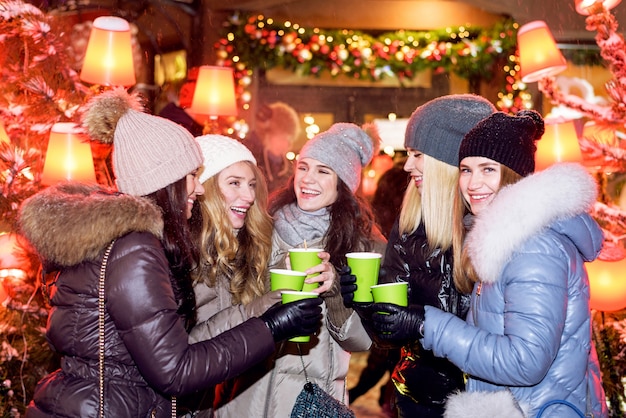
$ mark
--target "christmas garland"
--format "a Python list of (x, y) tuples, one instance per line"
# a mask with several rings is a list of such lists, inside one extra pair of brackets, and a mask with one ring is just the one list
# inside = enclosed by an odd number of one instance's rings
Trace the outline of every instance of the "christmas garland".
[[(316, 28), (306, 28), (290, 22), (278, 23), (274, 19), (260, 15), (248, 16), (236, 13), (225, 22), (221, 38), (216, 45), (219, 65), (235, 67), (238, 82), (238, 95), (243, 102), (249, 101), (249, 93), (244, 92), (249, 83), (250, 72), (255, 69), (285, 68), (303, 76), (318, 76), (326, 71), (332, 76), (342, 75), (361, 80), (378, 81), (388, 77), (397, 77), (401, 85), (421, 71), (430, 70), (435, 74), (452, 73), (464, 79), (475, 81), (491, 81), (496, 78), (503, 82), (497, 105), (503, 110), (513, 112), (532, 105), (531, 96), (523, 91), (527, 88), (517, 77), (519, 67), (516, 54), (516, 36), (519, 25), (510, 18), (505, 18), (488, 28), (475, 27), (468, 25), (428, 31), (415, 31), (403, 30), (374, 35), (354, 30), (328, 30)], [(597, 51), (578, 52), (577, 62), (597, 64)]]
[(388, 76), (396, 76), (400, 81), (412, 78), (419, 72), (430, 69), (437, 73), (451, 72), (465, 79), (479, 78), (490, 81), (494, 75), (494, 65), (515, 51), (518, 24), (507, 18), (487, 30), (469, 25), (430, 31), (412, 31), (404, 30), (375, 36), (355, 30), (324, 30), (316, 28), (306, 28), (287, 22), (280, 24), (261, 15), (242, 18), (238, 13), (226, 21), (224, 37), (218, 42), (219, 56), (225, 65), (267, 69), (278, 67), (289, 69), (303, 75), (318, 75), (326, 70), (333, 76), (341, 74), (355, 78), (376, 81)]
[[(316, 76), (326, 72), (333, 76), (342, 75), (361, 80), (378, 81), (388, 77), (397, 77), (401, 85), (421, 71), (432, 70), (435, 74), (452, 73), (464, 79), (491, 81), (504, 65), (515, 71), (515, 64), (509, 61), (515, 58), (517, 23), (510, 19), (504, 19), (490, 28), (484, 29), (468, 25), (429, 31), (413, 31), (403, 30), (381, 34), (377, 36), (354, 30), (327, 30), (316, 28), (305, 28), (290, 22), (279, 23), (262, 15), (245, 17), (240, 14), (234, 14), (225, 22), (222, 36), (216, 45), (219, 65), (232, 66), (236, 71), (240, 99), (247, 97), (244, 91), (249, 83), (248, 79), (251, 71), (257, 69), (285, 68), (303, 76), (311, 75)], [(504, 95), (519, 90), (514, 80), (505, 78)], [(513, 99), (507, 103), (513, 105)]]

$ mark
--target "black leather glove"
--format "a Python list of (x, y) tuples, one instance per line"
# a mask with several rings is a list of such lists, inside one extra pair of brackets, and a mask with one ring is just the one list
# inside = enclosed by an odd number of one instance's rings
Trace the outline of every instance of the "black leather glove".
[(353, 306), (354, 291), (357, 289), (356, 280), (356, 276), (351, 274), (351, 270), (349, 266), (345, 265), (337, 272), (340, 277), (340, 282), (341, 292), (343, 300), (344, 306), (348, 308), (352, 308)]
[(318, 297), (299, 300), (286, 304), (278, 303), (271, 307), (264, 313), (260, 317), (270, 329), (275, 342), (279, 342), (296, 336), (311, 335), (319, 329), (322, 318), (321, 298)]
[(408, 308), (393, 304), (387, 303), (374, 303), (371, 307), (374, 311), (371, 316), (372, 325), (376, 331), (378, 338), (389, 343), (397, 345), (405, 345), (406, 343), (415, 341), (423, 337), (423, 328), (425, 311), (423, 306), (419, 305), (412, 305)]
[(372, 341), (374, 345), (381, 349), (386, 349), (399, 348), (399, 347), (389, 342), (380, 339), (372, 321), (372, 315), (377, 311), (375, 311), (373, 302), (353, 302), (353, 310), (359, 315), (363, 327)]

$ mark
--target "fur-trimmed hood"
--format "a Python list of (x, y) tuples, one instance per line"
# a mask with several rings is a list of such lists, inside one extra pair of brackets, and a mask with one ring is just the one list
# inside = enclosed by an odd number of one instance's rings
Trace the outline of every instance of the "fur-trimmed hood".
[[(585, 260), (593, 260), (597, 255), (601, 246), (593, 240), (582, 219), (569, 219), (589, 211), (597, 197), (597, 185), (592, 176), (581, 165), (570, 163), (561, 163), (527, 177), (499, 191), (491, 204), (475, 217), (474, 224), (465, 241), (473, 265), (479, 277), (486, 282), (496, 282), (504, 266), (516, 250), (529, 239), (548, 227), (556, 228), (562, 233), (567, 235), (578, 248)], [(554, 225), (559, 222), (566, 222), (567, 225)], [(579, 226), (570, 223), (575, 221)]]
[(526, 413), (522, 410), (527, 409), (518, 404), (509, 390), (502, 390), (493, 392), (459, 392), (451, 394), (447, 400), (443, 417), (446, 418), (483, 418), (487, 417), (500, 418), (504, 417), (509, 418), (526, 418)]
[(97, 260), (102, 250), (113, 240), (133, 231), (148, 232), (161, 238), (163, 230), (163, 221), (160, 209), (148, 199), (114, 192), (94, 185), (87, 185), (74, 182), (68, 182), (47, 188), (24, 201), (20, 209), (19, 218), (20, 230), (46, 262), (61, 266), (73, 266), (85, 260)]

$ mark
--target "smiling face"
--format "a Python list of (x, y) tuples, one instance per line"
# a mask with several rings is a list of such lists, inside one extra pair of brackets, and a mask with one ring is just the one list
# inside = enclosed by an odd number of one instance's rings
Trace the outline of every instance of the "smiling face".
[(312, 212), (331, 205), (337, 200), (338, 194), (338, 176), (333, 170), (319, 161), (311, 158), (305, 158), (298, 160), (294, 178), (294, 190), (296, 195), (299, 208), (305, 211)]
[(187, 208), (186, 215), (188, 220), (191, 216), (193, 206), (196, 200), (198, 195), (203, 195), (205, 191), (203, 186), (199, 181), (197, 176), (198, 170), (195, 170), (194, 172), (187, 174), (186, 178), (187, 196)]
[(246, 161), (240, 161), (229, 166), (220, 172), (217, 180), (219, 189), (223, 196), (227, 215), (234, 229), (239, 229), (243, 227), (247, 212), (254, 203), (256, 196), (256, 189), (257, 179), (252, 169)]
[(494, 198), (500, 188), (502, 171), (500, 163), (485, 157), (466, 157), (460, 163), (460, 168), (459, 187), (464, 198), (469, 205), (472, 213), (476, 215), (486, 207)]
[(424, 160), (424, 154), (414, 149), (408, 148), (407, 151), (408, 154), (407, 159), (404, 165), (404, 171), (408, 172), (411, 178), (415, 185), (421, 193), (422, 189), (423, 178)]

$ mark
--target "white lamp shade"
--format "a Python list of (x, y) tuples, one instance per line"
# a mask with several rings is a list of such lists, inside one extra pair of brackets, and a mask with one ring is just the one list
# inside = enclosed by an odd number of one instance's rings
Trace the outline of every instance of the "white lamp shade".
[(237, 115), (233, 69), (228, 67), (210, 66), (200, 66), (191, 106), (189, 110), (192, 114), (205, 115), (212, 117), (225, 116), (233, 116)]
[(542, 78), (555, 75), (563, 71), (567, 68), (567, 63), (557, 46), (552, 34), (547, 25), (544, 21), (533, 21), (524, 25), (518, 30), (517, 37), (522, 81), (526, 83), (538, 81)]
[(589, 278), (590, 292), (590, 308), (608, 312), (621, 310), (626, 308), (626, 258), (621, 254), (621, 258), (617, 257), (613, 258), (611, 257), (607, 258), (603, 257), (604, 248), (599, 257), (592, 262), (585, 263)]
[(575, 0), (575, 5), (576, 11), (580, 14), (585, 16), (590, 14), (593, 6), (597, 4), (601, 4), (606, 10), (610, 10), (617, 6), (622, 0)]
[(127, 21), (121, 18), (109, 16), (95, 18), (90, 35), (83, 65), (80, 76), (81, 80), (89, 83), (107, 86), (133, 86), (136, 82), (132, 51), (130, 27)]
[(41, 180), (43, 185), (51, 185), (61, 181), (72, 180), (95, 183), (96, 181), (93, 159), (90, 145), (86, 140), (86, 138), (74, 123), (56, 123), (53, 127), (50, 136)]
[(545, 118), (545, 132), (541, 139), (537, 142), (537, 151), (535, 155), (535, 171), (540, 171), (557, 162), (582, 162), (582, 156), (575, 125), (573, 121), (560, 118)]

